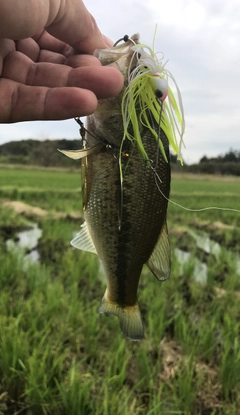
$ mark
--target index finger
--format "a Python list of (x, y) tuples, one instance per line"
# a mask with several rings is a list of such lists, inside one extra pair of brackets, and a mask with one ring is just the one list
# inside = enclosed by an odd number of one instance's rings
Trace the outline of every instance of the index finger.
[(81, 0), (69, 0), (62, 3), (55, 21), (46, 28), (49, 33), (84, 53), (92, 53), (97, 48), (106, 48), (110, 46), (110, 40), (103, 36), (93, 16), (89, 12)]

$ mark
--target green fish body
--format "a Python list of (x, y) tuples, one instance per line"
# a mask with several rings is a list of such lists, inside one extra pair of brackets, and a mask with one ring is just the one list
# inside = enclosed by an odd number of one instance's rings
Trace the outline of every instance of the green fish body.
[[(120, 146), (123, 135), (123, 129), (121, 111), (122, 93), (118, 97), (100, 101), (97, 111), (88, 118), (86, 132), (86, 146), (91, 151), (83, 150), (72, 152), (68, 151), (62, 152), (72, 158), (82, 158), (83, 184), (83, 203), (85, 222), (77, 236), (72, 240), (72, 245), (78, 248), (97, 253), (102, 262), (107, 281), (107, 288), (99, 308), (99, 313), (118, 315), (121, 328), (125, 335), (133, 340), (140, 340), (144, 335), (143, 327), (137, 297), (137, 291), (143, 265), (146, 264), (155, 276), (160, 280), (168, 279), (170, 272), (170, 251), (166, 221), (168, 200), (170, 189), (170, 163), (165, 159), (161, 151), (157, 151), (158, 145), (155, 138), (149, 129), (142, 127), (141, 138), (149, 160), (145, 160), (140, 156), (136, 142), (126, 140), (120, 151)], [(169, 151), (168, 139), (161, 129), (160, 136), (168, 161)], [(122, 56), (116, 62), (125, 77), (130, 60), (125, 60), (121, 64)], [(120, 153), (121, 157), (122, 179), (120, 172)]]

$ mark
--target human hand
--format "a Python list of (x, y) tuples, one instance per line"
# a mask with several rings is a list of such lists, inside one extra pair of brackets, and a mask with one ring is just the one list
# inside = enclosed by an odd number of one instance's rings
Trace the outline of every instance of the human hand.
[[(104, 48), (110, 46), (110, 41), (101, 34), (94, 20), (85, 7), (81, 0), (51, 0), (33, 1), (29, 4), (28, 0), (15, 3), (13, 12), (11, 4), (8, 0), (0, 0), (1, 13), (0, 18), (0, 123), (13, 122), (31, 120), (56, 120), (88, 115), (96, 110), (97, 98), (105, 98), (113, 96), (120, 92), (123, 84), (122, 76), (118, 70), (108, 67), (102, 67), (100, 63), (91, 53), (96, 48)], [(76, 54), (76, 49), (81, 52), (86, 54)]]

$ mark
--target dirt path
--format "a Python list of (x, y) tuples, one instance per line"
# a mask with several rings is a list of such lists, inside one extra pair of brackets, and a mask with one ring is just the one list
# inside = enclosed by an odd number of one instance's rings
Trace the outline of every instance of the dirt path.
[(47, 210), (40, 208), (39, 207), (30, 205), (20, 201), (6, 201), (6, 200), (2, 202), (2, 207), (5, 209), (12, 209), (15, 213), (19, 215), (23, 215), (27, 217), (34, 217), (40, 219), (48, 218), (53, 219), (64, 219), (69, 218), (75, 220), (81, 220), (83, 219), (80, 213), (72, 211), (73, 212), (48, 212)]

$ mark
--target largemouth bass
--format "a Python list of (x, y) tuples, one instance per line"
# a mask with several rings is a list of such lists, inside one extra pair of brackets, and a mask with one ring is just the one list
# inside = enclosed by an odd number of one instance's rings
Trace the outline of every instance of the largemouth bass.
[[(97, 55), (103, 65), (107, 64), (117, 67), (123, 75), (125, 80), (125, 86), (122, 92), (115, 98), (100, 100), (96, 112), (87, 118), (87, 124), (84, 138), (85, 146), (82, 150), (61, 151), (66, 155), (75, 159), (81, 158), (82, 169), (83, 203), (85, 221), (79, 233), (71, 242), (74, 247), (96, 253), (102, 262), (107, 281), (107, 288), (99, 308), (99, 313), (112, 314), (118, 316), (121, 329), (126, 336), (133, 340), (139, 340), (143, 338), (144, 334), (143, 326), (137, 298), (137, 290), (143, 266), (145, 263), (158, 280), (166, 280), (170, 274), (170, 250), (167, 226), (167, 210), (170, 187), (169, 142), (164, 130), (157, 125), (149, 109), (149, 118), (152, 128), (157, 131), (164, 151), (160, 151), (155, 137), (150, 129), (143, 123), (138, 125), (142, 145), (148, 158), (143, 158), (139, 151), (139, 144), (136, 140), (123, 139), (124, 135), (123, 120), (121, 108), (125, 91), (128, 85), (129, 73), (136, 67), (136, 58), (132, 49), (133, 44), (131, 39), (125, 44), (107, 50), (97, 51)], [(139, 38), (136, 36), (131, 38), (137, 43)], [(133, 128), (128, 126), (130, 133), (134, 134)]]

